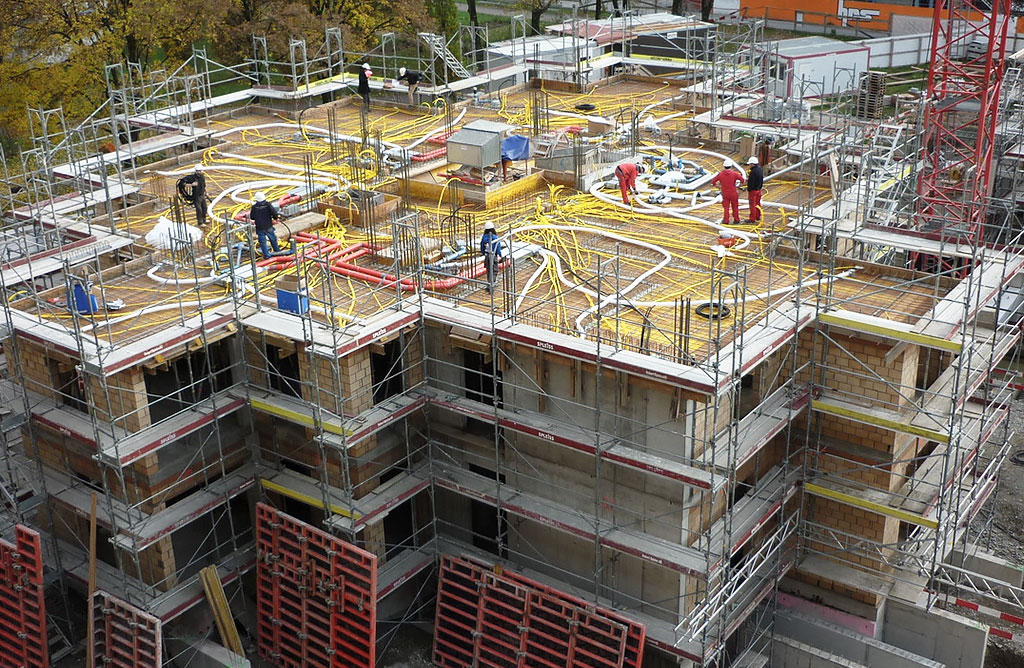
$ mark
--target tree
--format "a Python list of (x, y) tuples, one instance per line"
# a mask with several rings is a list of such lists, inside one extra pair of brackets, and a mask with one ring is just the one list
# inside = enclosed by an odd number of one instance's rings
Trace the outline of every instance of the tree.
[(457, 11), (454, 0), (426, 0), (427, 13), (432, 17), (437, 24), (438, 31), (445, 35), (451, 36), (457, 31), (459, 23)]
[(63, 106), (68, 121), (72, 124), (90, 113), (105, 100), (104, 64), (128, 61), (147, 67), (157, 60), (175, 64), (188, 54), (192, 44), (214, 31), (225, 12), (227, 0), (109, 0), (97, 3), (60, 0), (6, 0), (5, 5), (4, 30), (0, 40), (0, 87), (8, 101), (17, 100), (18, 104), (0, 108), (0, 125), (11, 134), (23, 138), (26, 131), (25, 106), (44, 108)]
[(701, 17), (702, 21), (707, 22), (710, 20), (710, 17), (713, 10), (714, 0), (701, 0)]
[(552, 7), (554, 0), (523, 0), (519, 6), (530, 11), (530, 29), (533, 34), (541, 34), (541, 18), (546, 11)]

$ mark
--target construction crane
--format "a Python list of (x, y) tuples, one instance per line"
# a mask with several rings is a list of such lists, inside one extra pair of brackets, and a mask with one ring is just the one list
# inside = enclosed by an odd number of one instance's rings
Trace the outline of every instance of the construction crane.
[[(936, 0), (933, 18), (932, 53), (924, 109), (924, 141), (922, 147), (922, 168), (918, 176), (915, 227), (924, 236), (952, 245), (978, 246), (984, 243), (984, 225), (991, 186), (992, 166), (1011, 0)], [(952, 255), (939, 257), (915, 254), (910, 259), (916, 268), (952, 272), (962, 271), (965, 266)]]

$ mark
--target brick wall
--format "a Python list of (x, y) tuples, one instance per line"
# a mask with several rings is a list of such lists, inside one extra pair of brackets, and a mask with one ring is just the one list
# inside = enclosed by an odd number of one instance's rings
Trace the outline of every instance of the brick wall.
[(91, 402), (95, 408), (97, 419), (114, 424), (130, 432), (137, 432), (151, 425), (149, 409), (149, 399), (146, 387), (144, 371), (140, 366), (124, 370), (105, 379), (95, 376), (89, 376), (88, 381)]
[(309, 355), (302, 354), (299, 359), (300, 377), (302, 381), (302, 397), (308, 401), (315, 401), (314, 388), (319, 388), (319, 403), (325, 409), (335, 413), (341, 413), (343, 406), (345, 415), (354, 416), (372, 406), (372, 381), (369, 348), (363, 348), (336, 360), (316, 355), (311, 362)]

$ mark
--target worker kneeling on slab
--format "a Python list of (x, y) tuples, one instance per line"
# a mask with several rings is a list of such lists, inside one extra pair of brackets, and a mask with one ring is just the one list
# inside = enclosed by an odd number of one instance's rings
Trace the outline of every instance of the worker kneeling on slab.
[(412, 106), (415, 104), (415, 92), (422, 78), (422, 74), (416, 71), (408, 70), (404, 67), (399, 68), (399, 75), (396, 81), (406, 81), (408, 88), (408, 97), (409, 105)]
[(625, 162), (616, 167), (615, 171), (615, 175), (618, 181), (624, 204), (629, 204), (629, 193), (637, 194), (636, 181), (638, 174), (643, 173), (644, 169), (643, 163)]
[(495, 283), (497, 270), (497, 266), (502, 256), (502, 245), (495, 230), (494, 224), (489, 221), (484, 224), (484, 231), (480, 241), (480, 251), (484, 258), (487, 280), (487, 293), (492, 293)]
[(721, 190), (722, 202), (724, 211), (723, 224), (730, 224), (730, 209), (732, 212), (732, 219), (736, 224), (740, 223), (738, 204), (739, 193), (737, 183), (746, 183), (744, 175), (733, 168), (734, 164), (731, 160), (725, 159), (723, 169), (712, 179), (711, 183), (719, 185)]
[(264, 192), (257, 192), (254, 197), (255, 202), (250, 210), (250, 221), (254, 224), (263, 257), (270, 257), (271, 253), (266, 243), (269, 242), (274, 254), (281, 253), (273, 226), (275, 221), (279, 221), (281, 217), (274, 205), (266, 200)]

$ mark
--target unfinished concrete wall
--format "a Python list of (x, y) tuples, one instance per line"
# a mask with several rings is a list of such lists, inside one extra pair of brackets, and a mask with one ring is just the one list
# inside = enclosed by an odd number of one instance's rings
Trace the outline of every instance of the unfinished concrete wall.
[(949, 668), (982, 668), (984, 663), (988, 633), (987, 627), (959, 615), (935, 608), (927, 612), (920, 608), (890, 598), (886, 604), (882, 634), (882, 641), (935, 660)]
[[(941, 664), (913, 652), (825, 621), (788, 611), (779, 610), (775, 616), (775, 633), (827, 653), (829, 661), (839, 661), (834, 665), (845, 665), (842, 661), (848, 661), (855, 665), (883, 668), (942, 668)], [(826, 658), (821, 654), (810, 653), (820, 660)], [(817, 663), (813, 661), (809, 665), (833, 665), (828, 663)], [(790, 666), (789, 662), (777, 665)]]

